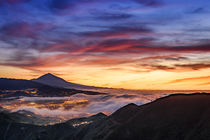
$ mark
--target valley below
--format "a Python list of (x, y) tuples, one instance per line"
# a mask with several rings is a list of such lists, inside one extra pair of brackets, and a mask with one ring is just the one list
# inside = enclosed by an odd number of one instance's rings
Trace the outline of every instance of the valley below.
[[(133, 103), (131, 103), (121, 108), (109, 115), (102, 113), (98, 113), (94, 115), (67, 120), (56, 124), (36, 124), (33, 120), (41, 122), (45, 120), (40, 116), (24, 111), (13, 113), (2, 110), (0, 114), (0, 135), (2, 139), (7, 140), (54, 140), (126, 140), (138, 139), (145, 140), (151, 139), (162, 140), (175, 140), (179, 139), (192, 140), (198, 140), (209, 139), (210, 137), (209, 133), (210, 127), (209, 119), (210, 115), (209, 107), (210, 103), (210, 94), (206, 93), (196, 93), (194, 94), (175, 94), (160, 98), (152, 102), (139, 106)], [(47, 121), (56, 121), (49, 117)]]

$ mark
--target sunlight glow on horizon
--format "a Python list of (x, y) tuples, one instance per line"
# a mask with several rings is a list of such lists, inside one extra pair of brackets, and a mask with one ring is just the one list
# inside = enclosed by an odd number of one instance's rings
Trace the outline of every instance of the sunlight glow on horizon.
[(103, 1), (91, 0), (87, 2), (83, 0), (44, 0), (6, 0), (0, 2), (0, 78), (34, 79), (46, 73), (52, 73), (70, 82), (86, 85), (102, 87), (132, 89), (165, 90), (210, 90), (210, 32), (210, 3), (208, 0), (200, 1), (194, 1), (184, 0), (107, 0)]
[[(143, 73), (130, 72), (126, 71), (106, 70), (90, 67), (92, 68), (84, 67), (76, 67), (68, 69), (59, 68), (57, 69), (55, 68), (56, 72), (55, 75), (64, 79), (69, 82), (86, 85), (93, 86), (113, 88), (117, 88), (137, 90), (209, 90), (210, 76), (206, 75), (202, 75), (205, 73), (209, 73), (209, 69), (202, 70), (198, 72), (197, 71), (185, 72), (171, 72), (159, 71), (161, 70), (151, 72)], [(44, 73), (38, 73), (28, 70), (24, 70), (16, 68), (7, 67), (6, 69), (1, 68), (1, 72), (2, 78), (29, 79), (37, 78), (43, 74), (47, 73), (47, 71)], [(62, 74), (57, 71), (61, 70), (66, 72)], [(195, 79), (189, 79), (193, 77)], [(181, 81), (173, 82), (177, 80)], [(198, 79), (195, 78), (198, 77)]]

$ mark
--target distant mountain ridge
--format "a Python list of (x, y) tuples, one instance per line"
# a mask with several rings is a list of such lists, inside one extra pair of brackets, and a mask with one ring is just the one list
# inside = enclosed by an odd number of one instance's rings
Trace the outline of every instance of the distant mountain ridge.
[(51, 86), (64, 88), (83, 89), (92, 89), (97, 87), (92, 86), (88, 86), (79, 84), (75, 84), (75, 83), (68, 82), (61, 78), (50, 73), (46, 73), (48, 74), (43, 75), (36, 79), (32, 79), (31, 81), (35, 81), (35, 82)]
[(21, 79), (12, 79), (4, 78), (0, 78), (0, 90), (16, 90), (30, 88), (39, 88), (43, 86), (44, 85), (33, 81)]
[[(24, 96), (32, 96), (51, 97), (55, 97), (70, 96), (75, 94), (80, 93), (91, 95), (94, 95), (103, 94), (105, 93), (101, 93), (92, 91), (82, 90), (71, 88), (65, 88), (53, 85), (42, 84), (41, 82), (38, 82), (30, 80), (16, 79), (0, 78), (0, 99), (3, 98), (13, 97)], [(50, 76), (55, 79), (56, 78), (60, 81), (62, 81), (63, 80), (56, 77), (54, 77)], [(42, 76), (41, 80), (43, 78)]]

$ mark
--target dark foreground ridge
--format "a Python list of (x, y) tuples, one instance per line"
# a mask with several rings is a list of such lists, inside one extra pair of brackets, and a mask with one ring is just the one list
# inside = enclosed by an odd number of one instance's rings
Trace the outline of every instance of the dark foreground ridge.
[(67, 121), (67, 122), (50, 126), (38, 126), (16, 122), (8, 114), (0, 113), (0, 135), (3, 140), (210, 140), (210, 94), (203, 93), (201, 94), (194, 94), (186, 95), (182, 94), (172, 95), (162, 98), (150, 103), (140, 106), (134, 104), (130, 104), (118, 110), (108, 117), (101, 113), (91, 117), (71, 120)]

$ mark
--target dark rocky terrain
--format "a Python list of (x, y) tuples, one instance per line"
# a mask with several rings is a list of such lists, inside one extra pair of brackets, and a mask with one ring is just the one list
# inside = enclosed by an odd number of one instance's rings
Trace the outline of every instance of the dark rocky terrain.
[(26, 123), (22, 123), (20, 119), (16, 119), (17, 117), (12, 116), (15, 115), (17, 116), (17, 112), (16, 114), (1, 112), (0, 115), (0, 140), (61, 140), (74, 139), (76, 140), (78, 136), (77, 137), (78, 132), (80, 134), (84, 129), (85, 131), (86, 126), (90, 123), (96, 122), (102, 120), (107, 117), (107, 116), (102, 113), (97, 114), (93, 116), (86, 118), (73, 119), (68, 121), (67, 122), (53, 125), (43, 126), (34, 125)]
[(40, 125), (51, 124), (53, 122), (59, 122), (62, 121), (58, 118), (52, 117), (44, 117), (42, 116), (29, 111), (21, 110), (20, 110), (16, 112), (12, 112), (12, 113), (6, 110), (2, 109), (1, 112), (3, 114), (6, 116), (7, 116), (12, 120), (19, 123), (30, 124), (36, 125)]
[[(130, 105), (123, 108), (114, 113), (111, 117), (112, 118), (119, 123), (120, 123), (108, 137), (107, 139), (114, 140), (114, 139), (127, 140), (137, 139), (142, 140), (205, 140), (210, 139), (210, 108), (209, 110), (210, 102), (210, 94), (199, 94), (183, 95), (179, 95), (172, 95), (157, 100), (151, 103), (138, 107), (134, 105)], [(129, 116), (128, 116), (127, 112), (132, 109), (134, 111), (130, 111)]]
[[(118, 110), (111, 115), (107, 117), (101, 113), (91, 117), (71, 120), (64, 123), (48, 126), (39, 126), (20, 123), (10, 117), (10, 115), (2, 113), (0, 115), (0, 132), (3, 140), (48, 140), (206, 140), (210, 139), (210, 94), (205, 93), (197, 94), (177, 94), (158, 99), (156, 101), (140, 106), (134, 104), (130, 104)], [(74, 124), (83, 124), (81, 125), (72, 125)]]

